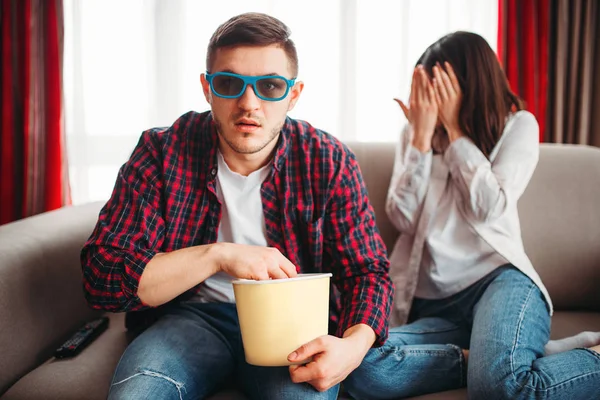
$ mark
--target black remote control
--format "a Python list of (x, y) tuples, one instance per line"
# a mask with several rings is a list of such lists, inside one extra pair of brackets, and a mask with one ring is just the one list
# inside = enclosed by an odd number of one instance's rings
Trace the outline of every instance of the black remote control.
[(86, 324), (81, 328), (69, 339), (58, 348), (53, 355), (57, 358), (61, 358), (72, 357), (76, 355), (108, 327), (108, 317), (102, 317)]

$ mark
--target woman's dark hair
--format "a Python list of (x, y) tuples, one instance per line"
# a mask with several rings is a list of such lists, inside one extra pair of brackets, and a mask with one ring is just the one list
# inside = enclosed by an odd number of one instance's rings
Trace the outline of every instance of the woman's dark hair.
[(510, 113), (523, 109), (523, 101), (511, 91), (509, 84), (496, 55), (484, 38), (474, 33), (460, 31), (446, 35), (430, 46), (423, 54), (417, 63), (423, 65), (429, 76), (433, 76), (432, 68), (438, 61), (443, 68), (446, 61), (453, 67), (463, 93), (462, 102), (459, 113), (459, 124), (463, 133), (469, 137), (484, 154), (488, 157), (501, 136), (506, 122), (506, 118)]

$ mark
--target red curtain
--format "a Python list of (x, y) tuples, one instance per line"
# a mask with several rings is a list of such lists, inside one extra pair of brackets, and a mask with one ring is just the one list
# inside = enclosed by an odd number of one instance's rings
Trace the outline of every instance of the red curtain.
[(540, 143), (544, 139), (546, 126), (548, 93), (548, 67), (550, 0), (499, 0), (498, 47), (498, 56), (503, 66), (513, 91), (525, 100), (526, 108), (535, 115), (540, 126)]
[(0, 106), (2, 115), (0, 137), (0, 224), (60, 207), (70, 202), (64, 135), (63, 115), (62, 82), (63, 7), (62, 0), (1, 0), (0, 29), (2, 37), (1, 43), (0, 62), (2, 69)]

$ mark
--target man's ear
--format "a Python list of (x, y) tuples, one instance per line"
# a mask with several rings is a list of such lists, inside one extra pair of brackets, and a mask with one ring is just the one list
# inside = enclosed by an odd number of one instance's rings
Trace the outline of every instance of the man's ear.
[(212, 98), (212, 94), (210, 89), (210, 85), (206, 79), (206, 77), (204, 73), (200, 74), (200, 79), (203, 91), (206, 101), (210, 104), (211, 104)]
[(297, 81), (294, 85), (290, 90), (290, 102), (288, 106), (288, 111), (292, 110), (299, 99), (299, 98), (305, 84), (301, 81)]

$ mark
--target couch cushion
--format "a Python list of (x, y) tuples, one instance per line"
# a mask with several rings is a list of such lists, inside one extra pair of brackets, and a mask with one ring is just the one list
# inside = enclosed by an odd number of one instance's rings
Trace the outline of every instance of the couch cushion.
[[(109, 329), (101, 335), (77, 356), (71, 359), (56, 360), (52, 358), (25, 376), (12, 387), (8, 391), (1, 399), (6, 400), (11, 400), (37, 398), (52, 399), (80, 399), (84, 397), (90, 400), (106, 398), (112, 375), (123, 352), (130, 340), (124, 328), (124, 321), (123, 314), (111, 314)], [(583, 330), (591, 330), (600, 331), (600, 313), (590, 312), (557, 312), (552, 321), (552, 338), (560, 338), (577, 333)], [(414, 399), (425, 400), (448, 399), (466, 399), (466, 390), (458, 390), (418, 397)], [(243, 395), (232, 389), (227, 389), (210, 398), (210, 400), (241, 400), (246, 399)]]
[[(60, 360), (52, 358), (25, 376), (11, 388), (1, 399), (6, 400), (29, 399), (37, 398), (50, 400), (69, 399), (78, 400), (84, 398), (90, 400), (99, 399), (106, 399), (114, 371), (123, 352), (131, 339), (124, 327), (124, 314), (106, 314), (110, 317), (109, 328), (80, 353), (76, 357)], [(244, 400), (245, 398), (242, 394), (232, 389), (227, 389), (213, 396), (208, 400)]]
[(78, 355), (72, 358), (60, 359), (52, 358), (26, 375), (6, 392), (2, 399), (30, 399), (41, 398), (50, 400), (55, 399), (106, 399), (113, 373), (118, 362), (129, 341), (124, 326), (124, 314), (111, 314), (108, 329), (104, 332)]
[(596, 312), (572, 312), (564, 311), (562, 312), (556, 312), (552, 318), (551, 339), (560, 339), (565, 337), (574, 335), (582, 331), (595, 331), (600, 332), (600, 313)]
[(18, 379), (50, 357), (56, 347), (87, 321), (100, 314), (88, 308), (83, 295), (79, 254), (84, 242), (91, 232), (98, 217), (100, 202), (79, 207), (69, 207), (0, 226), (0, 372), (0, 395)]

